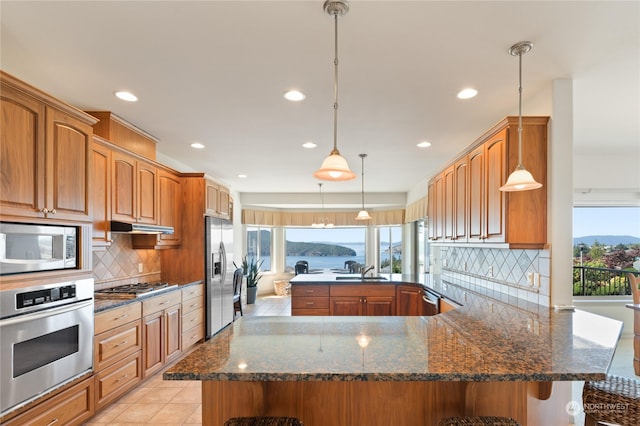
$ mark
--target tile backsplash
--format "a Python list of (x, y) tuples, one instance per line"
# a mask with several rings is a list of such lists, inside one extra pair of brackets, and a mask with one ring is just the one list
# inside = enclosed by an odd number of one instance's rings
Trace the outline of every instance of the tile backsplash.
[(477, 286), (487, 290), (510, 295), (526, 301), (548, 306), (550, 302), (550, 254), (548, 250), (522, 250), (490, 249), (471, 247), (457, 247), (445, 246), (440, 248), (439, 255), (442, 273), (465, 283), (470, 287)]
[[(113, 287), (119, 285), (140, 282), (160, 281), (161, 267), (160, 254), (154, 249), (132, 249), (131, 235), (113, 233), (112, 238), (112, 244), (104, 251), (93, 251), (93, 273), (96, 290)], [(139, 272), (139, 264), (142, 264), (142, 272)]]

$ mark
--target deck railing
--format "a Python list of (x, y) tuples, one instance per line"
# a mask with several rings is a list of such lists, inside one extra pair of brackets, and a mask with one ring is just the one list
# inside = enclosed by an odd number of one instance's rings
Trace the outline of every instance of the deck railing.
[(631, 289), (629, 280), (626, 274), (631, 271), (625, 270), (577, 266), (573, 266), (573, 296), (602, 296), (631, 295)]

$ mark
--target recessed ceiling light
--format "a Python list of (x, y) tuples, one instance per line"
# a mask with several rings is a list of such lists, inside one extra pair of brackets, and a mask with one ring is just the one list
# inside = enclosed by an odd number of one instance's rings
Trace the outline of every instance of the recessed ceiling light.
[(205, 146), (201, 143), (195, 142), (190, 144), (191, 147), (197, 149), (203, 149)]
[(240, 178), (247, 178), (247, 175), (245, 174), (238, 174), (237, 177)]
[(133, 94), (129, 92), (123, 91), (117, 91), (113, 94), (115, 94), (115, 96), (122, 100), (130, 102), (134, 102), (138, 100), (138, 98)]
[(477, 90), (471, 88), (467, 88), (460, 91), (456, 96), (460, 99), (469, 99), (474, 97), (478, 94)]
[(418, 142), (417, 147), (422, 148), (426, 148), (431, 146), (431, 143), (427, 141), (423, 141), (419, 143)]
[(292, 90), (285, 92), (284, 97), (284, 98), (290, 101), (294, 101), (295, 102), (304, 100), (306, 96), (301, 92), (296, 90)]
[(305, 142), (302, 146), (309, 149), (317, 147), (317, 144), (314, 143), (310, 141), (309, 142)]

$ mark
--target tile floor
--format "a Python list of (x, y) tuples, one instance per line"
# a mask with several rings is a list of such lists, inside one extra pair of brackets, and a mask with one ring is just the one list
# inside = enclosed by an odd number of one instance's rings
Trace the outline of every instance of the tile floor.
[[(148, 424), (161, 425), (194, 425), (201, 424), (201, 390), (199, 382), (177, 381), (163, 381), (160, 372), (89, 420), (85, 425), (103, 425), (118, 426)], [(256, 303), (245, 307), (244, 314), (248, 316), (285, 316), (290, 315), (290, 298), (285, 296), (267, 296), (258, 299)], [(633, 337), (625, 337), (620, 340), (609, 373), (627, 377), (639, 378), (634, 373), (631, 361), (633, 357)], [(574, 382), (572, 398), (577, 401), (581, 401), (582, 382)], [(574, 423), (582, 425), (584, 421), (583, 416), (577, 416)]]

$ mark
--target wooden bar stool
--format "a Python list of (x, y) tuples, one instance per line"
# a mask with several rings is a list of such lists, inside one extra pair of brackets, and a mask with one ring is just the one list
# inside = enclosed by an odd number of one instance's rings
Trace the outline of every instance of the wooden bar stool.
[(626, 426), (636, 426), (640, 424), (640, 381), (624, 377), (609, 375), (602, 381), (587, 381), (584, 386), (582, 396), (585, 415), (585, 426), (594, 426), (601, 422), (611, 423)]
[(289, 417), (261, 416), (259, 417), (237, 417), (228, 419), (224, 424), (224, 426), (303, 426), (302, 422), (297, 418)]
[(439, 423), (439, 426), (520, 426), (520, 424), (514, 420), (510, 418), (491, 416), (474, 416), (470, 417), (451, 417), (442, 419)]

